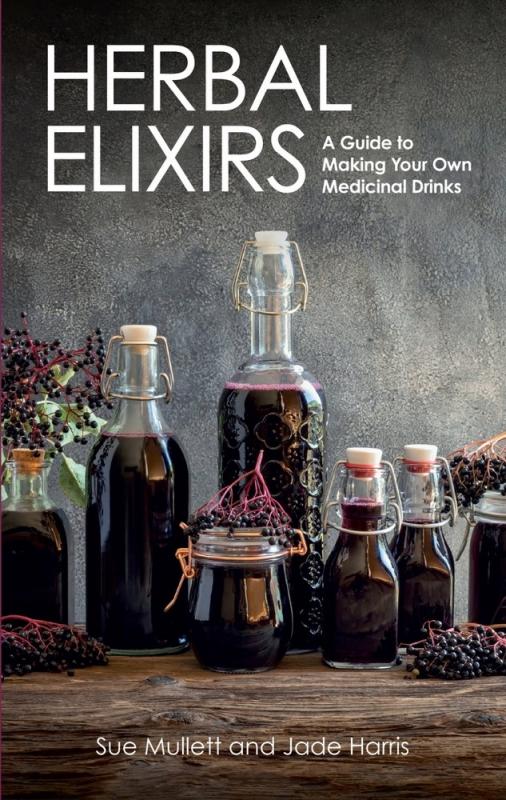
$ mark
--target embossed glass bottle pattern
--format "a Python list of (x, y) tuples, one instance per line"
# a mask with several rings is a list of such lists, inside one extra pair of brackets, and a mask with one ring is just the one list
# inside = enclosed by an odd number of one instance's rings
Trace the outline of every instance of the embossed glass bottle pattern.
[[(246, 244), (243, 255), (247, 276), (247, 284), (240, 284), (241, 263), (234, 282), (236, 307), (247, 307), (251, 317), (251, 356), (225, 386), (219, 402), (219, 469), (221, 486), (227, 485), (242, 473), (254, 467), (259, 451), (264, 450), (263, 473), (271, 492), (291, 516), (292, 524), (306, 532), (308, 552), (304, 559), (294, 559), (289, 573), (295, 623), (291, 649), (313, 649), (319, 646), (321, 635), (322, 589), (323, 572), (321, 508), (324, 484), (324, 452), (326, 425), (326, 406), (322, 387), (292, 356), (291, 329), (291, 313), (305, 306), (307, 290), (303, 269), (303, 282), (296, 284), (292, 259), (294, 245), (286, 241), (286, 232), (257, 232), (255, 241)], [(239, 290), (246, 285), (250, 300), (249, 305), (243, 305)], [(303, 287), (303, 297), (298, 305), (295, 298), (296, 285)]]

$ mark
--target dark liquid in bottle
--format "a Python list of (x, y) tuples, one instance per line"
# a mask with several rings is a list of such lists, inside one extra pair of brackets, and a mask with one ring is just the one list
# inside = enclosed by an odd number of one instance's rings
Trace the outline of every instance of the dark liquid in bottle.
[(293, 648), (314, 649), (319, 645), (321, 638), (322, 585), (323, 573), (321, 511), (324, 476), (323, 469), (323, 453), (325, 429), (324, 397), (317, 389), (301, 390), (295, 386), (275, 385), (261, 389), (239, 388), (243, 384), (227, 384), (221, 396), (219, 408), (219, 466), (221, 487), (227, 485), (242, 473), (253, 468), (259, 452), (264, 451), (262, 471), (270, 491), (290, 516), (293, 527), (303, 529), (307, 534), (308, 554), (303, 558), (294, 558), (290, 568), (290, 585), (294, 614), (294, 633), (291, 644)]
[(419, 640), (423, 635), (421, 629), (424, 623), (429, 620), (439, 620), (446, 625), (453, 626), (454, 586), (454, 564), (453, 557), (445, 539), (442, 528), (413, 528), (404, 525), (392, 546), (393, 555), (396, 560), (399, 574), (399, 640), (405, 644)]
[(213, 670), (227, 672), (253, 672), (271, 669), (277, 665), (286, 652), (292, 632), (292, 613), (287, 584), (286, 565), (282, 562), (277, 564), (254, 568), (199, 565), (190, 592), (191, 642), (193, 651), (202, 666)]
[(489, 523), (484, 521), (477, 524), (472, 535), (470, 551), (469, 604), (469, 614), (471, 621), (483, 624), (506, 624), (506, 524)]
[(186, 459), (176, 439), (169, 435), (156, 436), (102, 435), (93, 448), (88, 465), (88, 499), (86, 525), (87, 578), (86, 592), (88, 631), (116, 650), (181, 650), (187, 645), (187, 596), (182, 591), (175, 606), (166, 614), (163, 609), (172, 597), (181, 575), (181, 569), (174, 555), (177, 548), (185, 545), (186, 540), (178, 525), (188, 517), (189, 476)]
[(18, 510), (6, 511), (2, 514), (2, 615), (15, 614), (40, 619), (64, 623), (68, 623), (68, 587), (66, 530), (68, 523), (64, 512), (58, 509), (23, 511)]
[[(323, 659), (331, 665), (389, 665), (395, 662), (397, 649), (398, 586), (396, 566), (383, 534), (371, 535), (349, 534), (340, 532), (335, 546), (325, 565), (324, 590), (323, 644)], [(379, 528), (384, 510), (382, 505), (359, 500), (342, 503), (342, 527), (357, 531), (374, 531)]]

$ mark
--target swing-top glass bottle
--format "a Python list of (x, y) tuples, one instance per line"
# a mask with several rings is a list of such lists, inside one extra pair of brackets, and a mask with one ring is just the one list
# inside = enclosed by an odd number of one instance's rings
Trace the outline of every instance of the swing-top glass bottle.
[(290, 581), (295, 623), (292, 649), (314, 649), (319, 645), (321, 634), (322, 584), (323, 573), (321, 507), (324, 482), (324, 456), (326, 417), (325, 399), (322, 387), (292, 355), (292, 315), (306, 306), (308, 286), (298, 246), (287, 240), (286, 231), (262, 231), (255, 234), (255, 240), (244, 243), (233, 284), (233, 298), (236, 309), (245, 309), (250, 312), (251, 340), (250, 357), (224, 386), (219, 405), (219, 473), (221, 486), (228, 485), (241, 474), (253, 468), (259, 452), (264, 451), (262, 472), (272, 494), (290, 515), (293, 527), (305, 530), (308, 550), (307, 555), (291, 566)]
[[(387, 668), (396, 664), (398, 645), (398, 610), (399, 590), (396, 564), (388, 546), (387, 535), (399, 529), (402, 519), (399, 493), (392, 465), (382, 459), (382, 451), (375, 448), (352, 447), (346, 450), (346, 460), (335, 463), (329, 484), (324, 511), (325, 530), (333, 528), (338, 531), (335, 545), (326, 562), (324, 578), (323, 661), (332, 668)], [(394, 497), (389, 496), (392, 488)]]
[[(187, 648), (187, 597), (183, 592), (169, 615), (163, 609), (178, 583), (179, 575), (175, 552), (185, 542), (179, 524), (187, 520), (189, 505), (189, 470), (184, 453), (163, 415), (160, 403), (171, 400), (173, 378), (167, 341), (150, 325), (126, 325), (121, 328), (121, 335), (112, 337), (106, 359), (102, 390), (105, 397), (117, 398), (117, 407), (113, 418), (102, 430), (89, 458), (87, 476), (86, 548), (87, 556), (87, 626), (90, 634), (101, 637), (116, 652), (128, 654), (171, 653)], [(112, 345), (119, 343), (119, 369), (111, 374)], [(160, 373), (159, 360), (160, 345), (168, 363), (169, 373)], [(161, 380), (165, 391), (160, 392)]]
[[(454, 602), (454, 560), (444, 534), (445, 526), (454, 521), (457, 513), (457, 504), (449, 465), (445, 459), (437, 456), (437, 447), (433, 445), (405, 445), (403, 458), (396, 459), (397, 477), (403, 510), (403, 526), (392, 542), (392, 550), (398, 567), (400, 591), (399, 612), (399, 637), (401, 643), (406, 644), (420, 640), (424, 623), (431, 620), (441, 621), (445, 626), (453, 626)], [(450, 488), (450, 496), (446, 496), (445, 479)], [(450, 514), (444, 513), (447, 502), (450, 507)]]

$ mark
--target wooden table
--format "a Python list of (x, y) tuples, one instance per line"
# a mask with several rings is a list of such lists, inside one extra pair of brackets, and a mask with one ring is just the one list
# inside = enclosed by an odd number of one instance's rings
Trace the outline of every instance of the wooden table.
[[(241, 676), (218, 675), (199, 668), (190, 653), (174, 657), (112, 658), (109, 667), (77, 670), (75, 676), (43, 674), (8, 679), (4, 685), (4, 796), (21, 800), (28, 798), (95, 800), (153, 800), (255, 798), (333, 798), (413, 798), (506, 799), (506, 677), (457, 682), (405, 680), (404, 668), (386, 672), (333, 671), (322, 666), (317, 655), (289, 656), (275, 672)], [(292, 756), (283, 754), (290, 737), (312, 743), (324, 737), (342, 744), (341, 755)], [(208, 746), (210, 736), (212, 754), (168, 755), (145, 753), (147, 741), (154, 750), (161, 740), (175, 746), (182, 739)], [(360, 738), (368, 742), (408, 742), (409, 755), (361, 755)], [(136, 755), (97, 755), (99, 737), (137, 743)], [(231, 755), (228, 749), (232, 742), (265, 742), (265, 751), (275, 736), (275, 755)], [(216, 754), (216, 737), (220, 738), (221, 752)], [(351, 738), (356, 751), (349, 753)]]

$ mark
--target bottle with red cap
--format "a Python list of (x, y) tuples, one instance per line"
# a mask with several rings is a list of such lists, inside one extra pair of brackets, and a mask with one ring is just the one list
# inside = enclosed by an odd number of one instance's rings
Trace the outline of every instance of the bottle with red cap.
[[(421, 627), (429, 620), (438, 620), (444, 625), (453, 626), (454, 602), (454, 560), (444, 534), (445, 526), (453, 522), (457, 510), (450, 470), (446, 460), (438, 457), (436, 445), (405, 445), (403, 457), (396, 460), (397, 476), (403, 511), (403, 524), (399, 533), (395, 536), (391, 546), (398, 567), (400, 592), (399, 611), (399, 640), (405, 644), (419, 640), (422, 634)], [(445, 482), (450, 487), (451, 497), (445, 497)], [(449, 502), (450, 513), (444, 512)]]
[[(324, 508), (324, 524), (327, 531), (332, 528), (338, 531), (336, 543), (326, 563), (324, 577), (323, 660), (329, 666), (335, 668), (386, 668), (396, 664), (398, 645), (398, 606), (399, 590), (396, 564), (388, 545), (387, 535), (399, 529), (402, 519), (399, 494), (392, 465), (382, 459), (382, 451), (377, 448), (347, 448), (346, 460), (337, 462), (334, 467)], [(390, 496), (393, 489), (394, 500)]]

